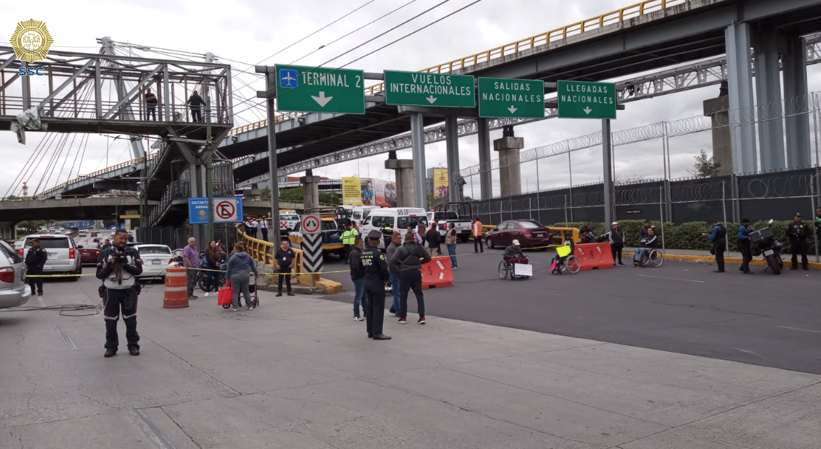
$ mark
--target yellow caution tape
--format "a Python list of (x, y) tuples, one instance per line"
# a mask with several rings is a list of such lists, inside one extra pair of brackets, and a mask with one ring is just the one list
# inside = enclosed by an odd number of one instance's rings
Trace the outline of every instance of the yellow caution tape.
[(89, 274), (85, 273), (87, 274), (65, 274), (43, 275), (28, 275), (25, 277), (30, 278), (42, 278), (63, 277), (77, 277), (92, 276), (96, 276), (96, 272), (95, 274)]

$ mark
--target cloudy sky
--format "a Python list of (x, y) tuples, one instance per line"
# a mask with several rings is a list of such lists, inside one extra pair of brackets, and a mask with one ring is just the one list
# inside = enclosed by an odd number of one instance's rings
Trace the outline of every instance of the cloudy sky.
[[(118, 41), (199, 53), (211, 52), (234, 66), (234, 73), (251, 88), (239, 89), (234, 104), (264, 88), (257, 75), (239, 73), (251, 64), (290, 63), (299, 59), (299, 64), (314, 65), (325, 63), (408, 19), (439, 4), (443, 0), (306, 0), (296, 1), (268, 0), (155, 0), (94, 2), (41, 0), (37, 2), (6, 2), (0, 22), (0, 41), (7, 42), (18, 21), (32, 18), (45, 21), (58, 49), (97, 53), (96, 37), (110, 36)], [(417, 70), (540, 33), (634, 3), (630, 0), (563, 1), (557, 0), (484, 0), (420, 32), (355, 63), (350, 67), (368, 71), (397, 70)], [(41, 190), (81, 174), (131, 159), (126, 142), (92, 134), (81, 147), (79, 136), (64, 152), (67, 162), (61, 172), (44, 178), (45, 165), (24, 174), (31, 188), (39, 184)], [(700, 115), (703, 100), (717, 95), (717, 86), (630, 104), (613, 124), (614, 130), (632, 128), (656, 122)], [(43, 137), (29, 132), (27, 146), (18, 144), (14, 135), (7, 133), (0, 134), (0, 196), (20, 193), (19, 184), (11, 185)], [(527, 149), (600, 130), (600, 121), (549, 120), (517, 127), (516, 134), (524, 138)], [(616, 149), (616, 170), (623, 178), (660, 176), (661, 172), (661, 143), (653, 141)], [(407, 24), (329, 63), (329, 68), (348, 63), (416, 29), (469, 4), (475, 0), (450, 0)], [(393, 180), (392, 172), (384, 169), (385, 155), (381, 155), (315, 170), (315, 174), (332, 177), (357, 174)], [(573, 184), (595, 182), (601, 179), (601, 150), (596, 148), (572, 153)], [(672, 163), (684, 171), (700, 148), (710, 148), (709, 134), (701, 133), (670, 143), (677, 155)], [(567, 156), (544, 159), (539, 164), (541, 189), (567, 185)], [(462, 168), (479, 163), (476, 136), (460, 138), (460, 158)], [(426, 146), (427, 168), (446, 165), (444, 143)], [(536, 162), (522, 165), (523, 190), (536, 190)], [(234, 123), (238, 125), (259, 120), (266, 114), (263, 107), (242, 111)], [(821, 70), (810, 67), (810, 91), (821, 90)], [(404, 8), (338, 41), (333, 41), (405, 4)], [(297, 41), (361, 6), (359, 10), (301, 42)], [(82, 164), (70, 173), (75, 154), (86, 147)], [(498, 172), (494, 172), (494, 192), (498, 195)], [(400, 151), (399, 158), (410, 158), (410, 150)], [(479, 196), (478, 180), (475, 176), (475, 197)], [(57, 158), (56, 167), (63, 167), (63, 158)], [(490, 139), (501, 137), (501, 131), (495, 131)], [(152, 53), (143, 53), (148, 57), (159, 57)], [(242, 83), (234, 81), (235, 90)]]

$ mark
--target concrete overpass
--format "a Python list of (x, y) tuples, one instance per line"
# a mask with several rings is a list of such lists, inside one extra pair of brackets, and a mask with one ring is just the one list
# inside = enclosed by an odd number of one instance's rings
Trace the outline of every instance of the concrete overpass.
[[(117, 217), (124, 215), (126, 210), (138, 210), (140, 206), (139, 198), (129, 197), (90, 197), (88, 198), (37, 199), (6, 200), (0, 201), (0, 215), (7, 221), (11, 223), (18, 223), (22, 221), (55, 219), (66, 220), (95, 219), (105, 219)], [(148, 201), (149, 206), (157, 205), (157, 201)]]

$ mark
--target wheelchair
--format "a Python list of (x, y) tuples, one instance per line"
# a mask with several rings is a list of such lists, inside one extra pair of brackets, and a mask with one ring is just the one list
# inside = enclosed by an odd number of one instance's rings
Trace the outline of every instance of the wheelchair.
[(530, 276), (515, 275), (514, 265), (509, 263), (505, 260), (501, 260), (498, 266), (498, 274), (503, 281), (509, 277), (511, 280), (515, 280), (517, 278), (523, 279), (528, 279)]
[(654, 247), (650, 252), (642, 256), (641, 265), (644, 267), (650, 266), (653, 267), (661, 267), (663, 263), (664, 259), (664, 255), (661, 251)]
[(579, 272), (581, 268), (581, 260), (575, 255), (570, 253), (572, 250), (570, 246), (563, 246), (556, 248), (557, 256), (551, 260), (551, 274), (567, 272), (574, 274)]

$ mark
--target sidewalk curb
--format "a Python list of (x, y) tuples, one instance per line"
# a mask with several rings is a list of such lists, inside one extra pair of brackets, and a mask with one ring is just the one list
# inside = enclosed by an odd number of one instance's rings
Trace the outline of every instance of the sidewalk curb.
[[(664, 253), (664, 260), (672, 260), (711, 263), (715, 263), (715, 256), (687, 255), (668, 254)], [(725, 264), (736, 264), (740, 265), (742, 263), (742, 259), (737, 257), (725, 257)], [(765, 260), (761, 259), (753, 259), (750, 263), (750, 265), (762, 266), (766, 266)], [(821, 270), (821, 262), (809, 262), (809, 268), (815, 270)], [(785, 267), (789, 264), (789, 260), (785, 258)]]

